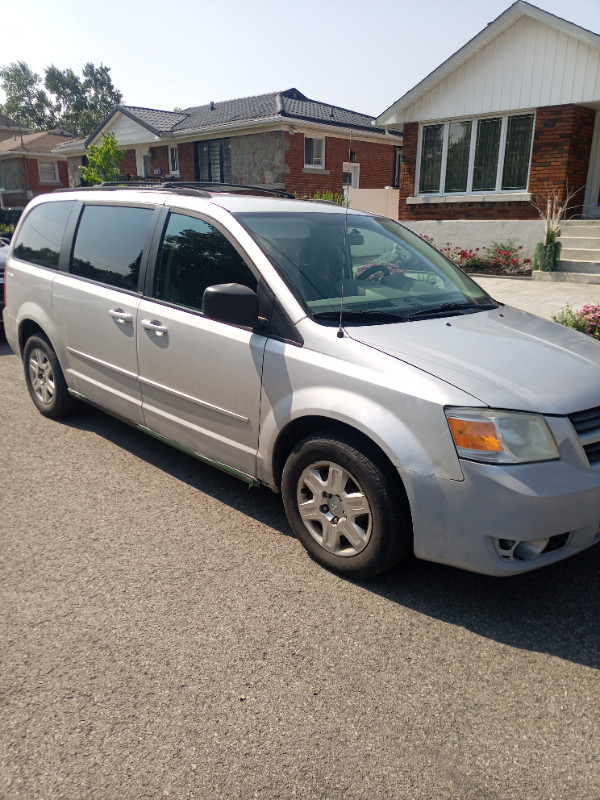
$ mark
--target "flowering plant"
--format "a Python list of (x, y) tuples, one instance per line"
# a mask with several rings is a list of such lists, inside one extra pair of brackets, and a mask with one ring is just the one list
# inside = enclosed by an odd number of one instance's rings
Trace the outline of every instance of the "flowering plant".
[(588, 335), (600, 341), (600, 305), (586, 304), (580, 311), (574, 311), (570, 305), (553, 315), (552, 319), (558, 323), (579, 331)]
[(481, 263), (482, 258), (479, 254), (479, 248), (471, 249), (467, 249), (456, 246), (452, 248), (448, 242), (445, 247), (440, 248), (440, 252), (455, 264), (461, 267), (471, 267), (476, 266)]

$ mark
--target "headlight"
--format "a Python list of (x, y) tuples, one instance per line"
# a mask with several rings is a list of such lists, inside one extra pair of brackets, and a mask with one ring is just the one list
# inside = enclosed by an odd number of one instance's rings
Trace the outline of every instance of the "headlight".
[(523, 463), (550, 460), (559, 458), (559, 453), (551, 432), (543, 417), (533, 414), (488, 409), (448, 408), (445, 412), (453, 439), (459, 456), (466, 459), (489, 463)]

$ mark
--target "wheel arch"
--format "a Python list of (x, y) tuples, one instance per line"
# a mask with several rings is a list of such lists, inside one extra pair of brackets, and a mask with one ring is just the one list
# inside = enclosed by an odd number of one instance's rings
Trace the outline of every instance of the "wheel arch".
[(25, 345), (28, 339), (33, 335), (42, 334), (50, 343), (55, 350), (53, 343), (52, 342), (46, 331), (39, 323), (29, 318), (25, 318), (19, 323), (18, 332), (18, 337), (19, 355), (22, 357)]
[(276, 487), (280, 489), (282, 475), (285, 463), (290, 453), (299, 442), (308, 437), (323, 432), (335, 432), (345, 438), (349, 438), (358, 445), (365, 454), (385, 472), (402, 494), (408, 506), (408, 498), (404, 484), (396, 468), (384, 450), (372, 439), (358, 429), (344, 422), (323, 416), (313, 415), (308, 415), (291, 420), (281, 431), (276, 441), (273, 453), (273, 474)]

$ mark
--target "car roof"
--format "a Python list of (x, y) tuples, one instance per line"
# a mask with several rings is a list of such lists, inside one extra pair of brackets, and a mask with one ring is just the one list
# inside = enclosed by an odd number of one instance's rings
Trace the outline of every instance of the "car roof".
[[(179, 185), (170, 183), (162, 185), (141, 185), (103, 184), (93, 187), (82, 187), (54, 192), (50, 195), (40, 196), (31, 202), (35, 204), (44, 200), (75, 199), (89, 202), (94, 200), (104, 202), (110, 199), (119, 203), (141, 203), (150, 201), (160, 204), (166, 203), (168, 198), (179, 197), (182, 206), (198, 209), (205, 203), (218, 206), (231, 213), (250, 212), (275, 213), (312, 213), (317, 212), (335, 214), (346, 214), (347, 208), (331, 201), (296, 198), (285, 192), (250, 186), (235, 186), (200, 183), (187, 183)], [(351, 208), (351, 214), (367, 214)]]

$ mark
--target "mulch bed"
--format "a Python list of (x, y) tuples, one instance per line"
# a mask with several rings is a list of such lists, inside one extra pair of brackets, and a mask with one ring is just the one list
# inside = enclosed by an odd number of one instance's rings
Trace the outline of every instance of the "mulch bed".
[(473, 275), (508, 277), (531, 277), (532, 273), (532, 269), (523, 267), (517, 269), (509, 270), (485, 264), (480, 264), (476, 266), (462, 267), (460, 268), (468, 274)]

